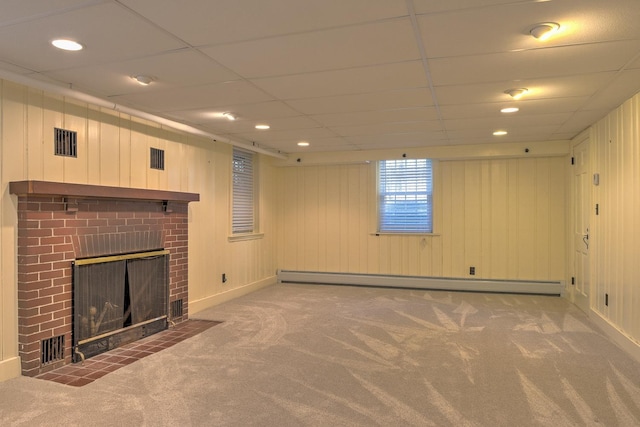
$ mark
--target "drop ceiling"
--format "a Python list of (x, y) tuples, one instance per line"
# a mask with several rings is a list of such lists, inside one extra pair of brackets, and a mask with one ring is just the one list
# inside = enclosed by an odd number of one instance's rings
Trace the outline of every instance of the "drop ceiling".
[[(120, 105), (188, 125), (226, 139), (284, 153), (379, 149), (384, 148), (569, 140), (640, 90), (640, 0), (447, 0), (29, 0), (0, 0), (0, 70), (30, 79), (63, 86)], [(531, 27), (540, 22), (558, 22), (562, 31), (544, 43), (529, 35)], [(81, 52), (64, 52), (50, 46), (54, 38), (71, 38), (86, 46)], [(516, 102), (503, 91), (523, 86), (530, 91)], [(149, 86), (141, 86), (131, 77), (139, 74), (154, 78)], [(518, 106), (518, 113), (502, 114), (500, 108)], [(234, 122), (220, 116), (225, 111), (238, 116)], [(271, 125), (269, 130), (254, 129), (259, 122)], [(509, 132), (503, 137), (492, 136), (497, 129)], [(309, 141), (310, 147), (297, 147), (299, 141)]]

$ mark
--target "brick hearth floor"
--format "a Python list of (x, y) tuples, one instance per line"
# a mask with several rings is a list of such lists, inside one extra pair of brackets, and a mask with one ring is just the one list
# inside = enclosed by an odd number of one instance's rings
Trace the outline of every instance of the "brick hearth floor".
[(78, 387), (85, 385), (118, 369), (150, 355), (172, 346), (186, 339), (194, 336), (220, 323), (215, 321), (199, 320), (190, 319), (168, 329), (150, 336), (87, 359), (84, 363), (73, 363), (39, 375), (35, 378), (47, 380)]

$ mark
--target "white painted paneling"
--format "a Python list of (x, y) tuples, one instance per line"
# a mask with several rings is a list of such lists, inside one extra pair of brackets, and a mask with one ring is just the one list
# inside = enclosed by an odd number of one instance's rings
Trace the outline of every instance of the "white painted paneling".
[(0, 191), (0, 381), (18, 374), (19, 370), (18, 362), (17, 295), (17, 290), (15, 284), (17, 280), (17, 240), (17, 198), (9, 194), (9, 181), (26, 179), (27, 163), (26, 141), (27, 130), (24, 124), (27, 113), (27, 92), (20, 86), (7, 82), (0, 81)]
[[(375, 235), (375, 164), (285, 167), (280, 168), (279, 191), (284, 206), (280, 210), (278, 224), (283, 227), (278, 234), (278, 267), (282, 270), (455, 277), (469, 277), (469, 267), (476, 267), (476, 278), (532, 280), (564, 280), (564, 223), (565, 207), (564, 175), (566, 157), (542, 157), (500, 160), (439, 161), (436, 167), (435, 234), (427, 236)], [(322, 265), (313, 257), (319, 247), (326, 248), (327, 262)], [(323, 200), (322, 206), (315, 200)]]
[[(640, 195), (640, 110), (640, 95), (636, 95), (593, 126), (590, 136), (593, 149), (592, 163), (594, 172), (599, 174), (599, 185), (593, 188), (594, 203), (599, 205), (599, 215), (592, 215), (593, 232), (591, 242), (594, 254), (592, 262), (593, 289), (592, 309), (623, 333), (640, 342), (640, 288)], [(609, 298), (609, 304), (605, 306), (605, 293)]]

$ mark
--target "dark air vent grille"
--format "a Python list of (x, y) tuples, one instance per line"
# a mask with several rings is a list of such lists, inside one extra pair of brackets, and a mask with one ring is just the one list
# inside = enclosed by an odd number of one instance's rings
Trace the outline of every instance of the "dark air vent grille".
[(41, 364), (44, 366), (56, 362), (64, 360), (64, 350), (65, 342), (64, 335), (62, 335), (46, 339), (41, 341)]
[(164, 170), (164, 150), (154, 148), (150, 148), (150, 167), (153, 169)]
[(54, 128), (55, 155), (62, 156), (73, 157), (77, 157), (77, 132), (58, 128)]
[(172, 301), (170, 306), (171, 318), (182, 317), (183, 315), (183, 299), (177, 299), (179, 300)]

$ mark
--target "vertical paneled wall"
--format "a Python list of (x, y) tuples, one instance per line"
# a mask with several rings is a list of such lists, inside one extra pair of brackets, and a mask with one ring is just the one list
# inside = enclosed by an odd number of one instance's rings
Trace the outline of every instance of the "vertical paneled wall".
[(434, 235), (424, 236), (376, 235), (376, 197), (374, 164), (287, 167), (281, 168), (278, 180), (278, 265), (280, 269), (289, 270), (455, 277), (470, 277), (469, 267), (476, 267), (475, 278), (550, 280), (563, 280), (565, 271), (565, 181), (566, 157), (541, 157), (514, 159), (439, 161), (435, 168)]
[[(201, 309), (216, 302), (215, 296), (249, 288), (257, 282), (275, 281), (276, 266), (274, 224), (275, 170), (268, 158), (258, 155), (260, 179), (260, 227), (265, 236), (252, 240), (230, 242), (230, 172), (232, 146), (168, 129), (158, 124), (9, 82), (0, 80), (0, 108), (2, 113), (0, 127), (0, 172), (2, 192), (0, 196), (0, 380), (19, 374), (17, 355), (16, 248), (17, 240), (17, 198), (9, 194), (8, 185), (10, 181), (37, 180), (141, 188), (199, 193), (200, 201), (189, 204), (189, 272), (190, 302), (199, 301), (197, 308)], [(54, 156), (54, 127), (76, 131), (78, 138), (78, 158)], [(165, 171), (149, 168), (151, 147), (165, 150)], [(222, 284), (221, 273), (226, 273), (228, 281)]]
[[(591, 308), (627, 335), (640, 342), (640, 157), (640, 95), (636, 95), (592, 127), (590, 136), (592, 145), (592, 171), (599, 174), (599, 185), (593, 187), (593, 203), (599, 205), (599, 215), (592, 215), (593, 238), (591, 239), (592, 291)], [(608, 294), (608, 307), (605, 303), (605, 294)]]

